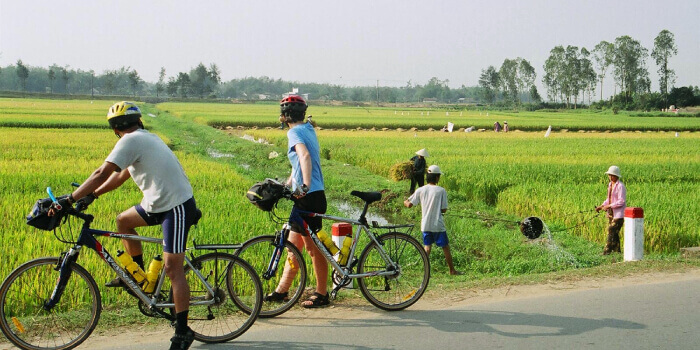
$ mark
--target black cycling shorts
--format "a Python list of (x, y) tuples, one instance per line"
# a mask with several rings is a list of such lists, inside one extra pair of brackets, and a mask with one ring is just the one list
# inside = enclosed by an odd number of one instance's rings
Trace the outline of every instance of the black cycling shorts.
[[(294, 206), (292, 209), (292, 217), (296, 208), (299, 209), (316, 213), (325, 214), (327, 209), (327, 203), (325, 193), (323, 190), (309, 193), (296, 201)], [(322, 227), (322, 218), (318, 217), (308, 217), (301, 215), (303, 219), (310, 228), (312, 232), (318, 232)], [(292, 220), (291, 221), (292, 230), (306, 236), (307, 234), (305, 230)]]

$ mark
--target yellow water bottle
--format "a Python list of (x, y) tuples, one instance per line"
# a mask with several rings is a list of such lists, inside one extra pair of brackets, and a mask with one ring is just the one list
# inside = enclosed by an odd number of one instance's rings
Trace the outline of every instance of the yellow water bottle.
[(118, 260), (123, 264), (125, 269), (134, 277), (137, 283), (142, 283), (146, 278), (146, 274), (140, 266), (135, 262), (133, 260), (131, 256), (123, 251), (117, 250), (117, 256)]
[(340, 250), (340, 254), (338, 258), (338, 261), (340, 265), (345, 265), (347, 262), (350, 254), (350, 250), (352, 243), (352, 236), (346, 236), (343, 241), (342, 247)]
[(331, 255), (335, 255), (339, 250), (338, 248), (327, 233), (326, 234), (325, 230), (321, 229), (316, 233), (318, 237), (321, 241), (326, 247), (329, 251)]
[(146, 282), (143, 287), (143, 290), (147, 293), (151, 293), (155, 290), (158, 280), (163, 264), (162, 258), (158, 255), (158, 256), (154, 257), (152, 261), (149, 266), (148, 271), (146, 274)]

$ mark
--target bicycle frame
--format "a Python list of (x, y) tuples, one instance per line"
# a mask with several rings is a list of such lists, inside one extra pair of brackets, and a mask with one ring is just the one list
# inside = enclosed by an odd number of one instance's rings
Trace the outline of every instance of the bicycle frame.
[[(44, 304), (44, 309), (49, 310), (59, 302), (64, 289), (70, 278), (71, 272), (70, 264), (76, 263), (83, 246), (95, 251), (100, 257), (119, 277), (126, 285), (129, 290), (151, 310), (157, 310), (175, 307), (174, 303), (157, 302), (165, 279), (165, 269), (161, 270), (156, 288), (151, 296), (147, 295), (128, 272), (118, 265), (112, 256), (94, 236), (98, 236), (161, 244), (163, 239), (99, 230), (90, 228), (90, 224), (94, 218), (92, 215), (75, 212), (70, 214), (84, 220), (80, 234), (77, 241), (68, 251), (63, 253), (56, 269), (60, 271), (59, 277), (51, 296)], [(213, 288), (192, 264), (190, 259), (185, 255), (184, 260), (200, 280), (211, 295), (216, 295)], [(195, 302), (189, 305), (211, 305), (218, 301), (213, 297), (211, 300)], [(206, 245), (188, 249), (213, 249)], [(220, 245), (220, 249), (232, 249), (237, 246), (228, 246)], [(163, 312), (158, 312), (172, 321), (173, 317)]]
[[(285, 242), (291, 229), (291, 223), (294, 222), (304, 229), (305, 233), (309, 235), (317, 247), (336, 272), (340, 274), (343, 279), (354, 279), (375, 276), (395, 276), (398, 272), (398, 267), (395, 263), (384, 250), (374, 234), (370, 229), (365, 218), (367, 208), (367, 204), (364, 211), (358, 220), (312, 212), (294, 208), (290, 214), (288, 221), (284, 224), (282, 230), (278, 232), (274, 252), (267, 269), (263, 274), (263, 278), (268, 279), (275, 275)], [(356, 234), (353, 236), (349, 254), (350, 257), (345, 266), (341, 266), (333, 257), (325, 246), (320, 240), (315, 232), (313, 232), (303, 219), (303, 216), (312, 217), (317, 217), (337, 222), (349, 223), (357, 226)], [(380, 255), (387, 265), (387, 269), (383, 271), (376, 271), (368, 273), (350, 273), (351, 269), (355, 262), (354, 258), (360, 235), (363, 230), (369, 239), (376, 243)], [(396, 226), (397, 227), (407, 227), (412, 225)]]

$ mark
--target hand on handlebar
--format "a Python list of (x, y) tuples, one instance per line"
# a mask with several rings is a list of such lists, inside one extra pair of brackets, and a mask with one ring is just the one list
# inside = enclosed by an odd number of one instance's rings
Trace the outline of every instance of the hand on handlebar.
[(79, 211), (83, 211), (87, 209), (89, 205), (93, 203), (95, 199), (99, 198), (93, 193), (90, 194), (80, 199), (76, 202), (76, 209)]
[(72, 208), (72, 203), (70, 199), (70, 195), (63, 195), (65, 196), (58, 197), (54, 202), (49, 210), (48, 215), (49, 216), (53, 216), (69, 210), (69, 208)]
[(294, 198), (299, 199), (303, 198), (308, 193), (309, 189), (307, 185), (305, 184), (296, 189), (292, 194)]

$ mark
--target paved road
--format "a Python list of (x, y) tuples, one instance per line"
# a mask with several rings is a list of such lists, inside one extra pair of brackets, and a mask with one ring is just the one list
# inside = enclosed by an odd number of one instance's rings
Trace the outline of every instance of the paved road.
[[(385, 312), (365, 304), (351, 308), (340, 306), (317, 310), (294, 310), (274, 319), (259, 319), (251, 329), (236, 340), (223, 344), (193, 344), (192, 349), (346, 349), (351, 350), (374, 349), (642, 349), (700, 349), (700, 272), (676, 281), (609, 287), (582, 290), (552, 289), (543, 285), (532, 288), (550, 289), (545, 293), (537, 293), (533, 296), (511, 294), (504, 298), (489, 298), (482, 302), (475, 298), (451, 302), (449, 307), (441, 308), (422, 300), (407, 310), (396, 312)], [(171, 328), (148, 334), (104, 336), (93, 335), (79, 349), (167, 349)]]
[[(700, 349), (700, 279), (687, 281), (581, 291), (550, 296), (451, 307), (443, 310), (408, 310), (392, 313), (378, 311), (363, 319), (341, 320), (325, 319), (321, 323), (313, 315), (300, 325), (282, 325), (281, 320), (274, 320), (279, 325), (271, 329), (253, 328), (233, 343), (237, 348), (264, 349), (538, 349)], [(219, 349), (219, 347), (197, 346), (202, 349)]]

